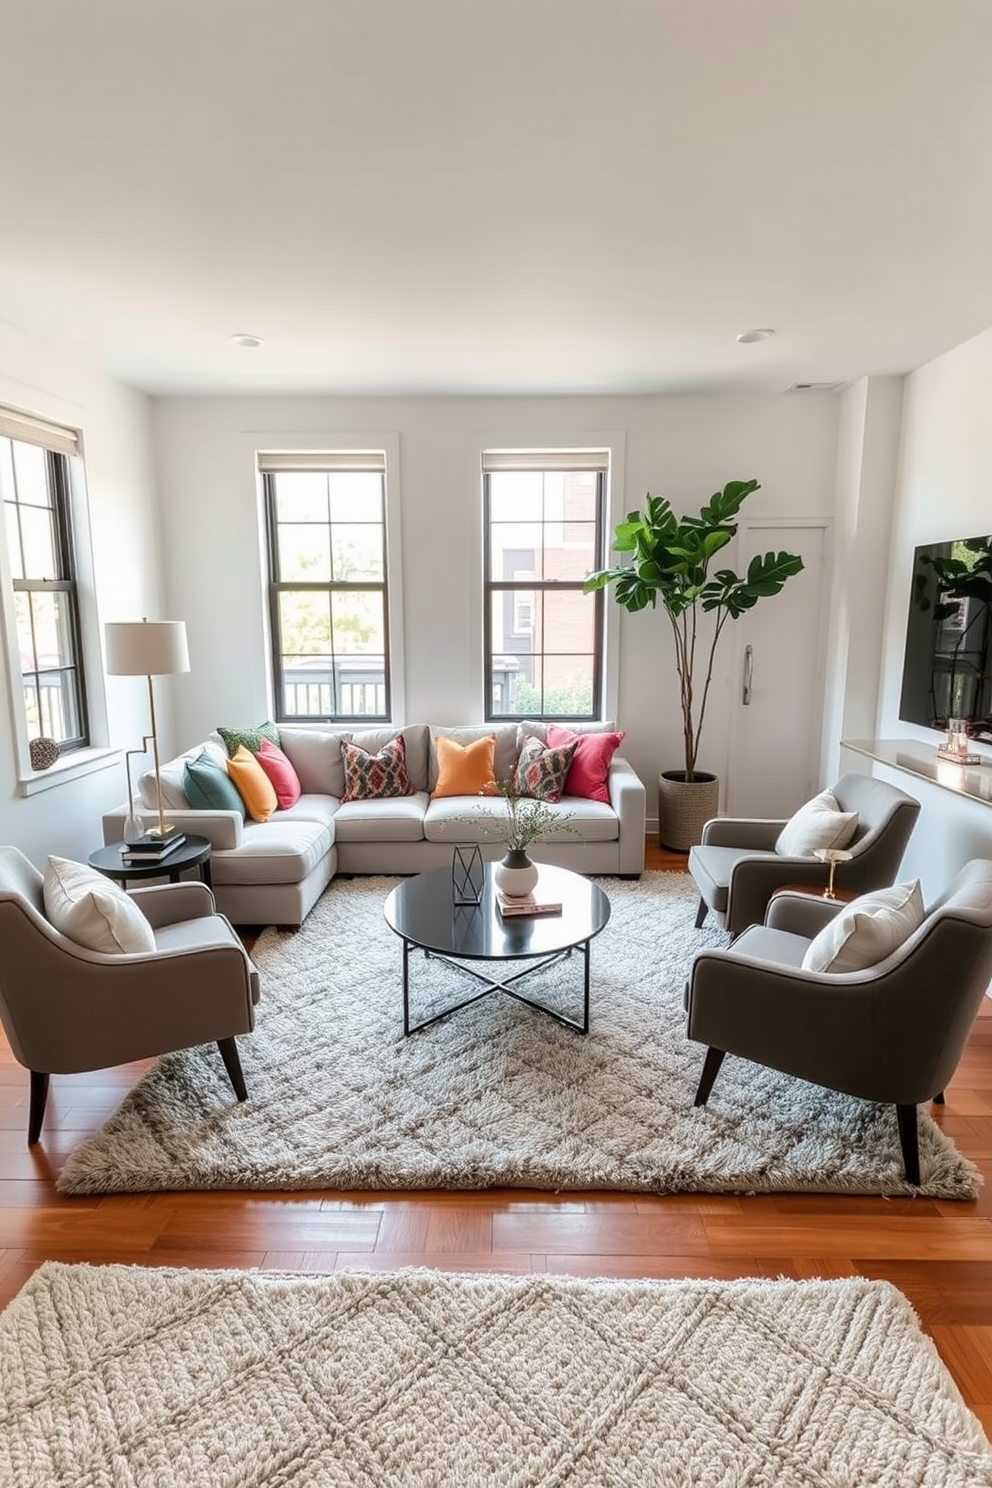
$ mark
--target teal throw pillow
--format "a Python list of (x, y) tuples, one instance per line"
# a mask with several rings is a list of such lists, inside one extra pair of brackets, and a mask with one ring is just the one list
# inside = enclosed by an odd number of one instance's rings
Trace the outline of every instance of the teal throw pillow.
[(203, 809), (238, 811), (244, 820), (247, 814), (245, 804), (237, 788), (225, 769), (204, 751), (195, 760), (187, 762), (184, 771), (183, 788), (191, 807)]
[(228, 752), (228, 756), (232, 758), (236, 755), (238, 748), (243, 746), (256, 756), (260, 752), (262, 740), (267, 739), (276, 746), (280, 745), (279, 733), (275, 724), (270, 721), (265, 721), (253, 728), (232, 728), (218, 727), (217, 731), (223, 740)]

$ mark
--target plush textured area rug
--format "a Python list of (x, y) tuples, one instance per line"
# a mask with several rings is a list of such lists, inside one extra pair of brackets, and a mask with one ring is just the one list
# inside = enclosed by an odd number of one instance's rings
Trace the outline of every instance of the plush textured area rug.
[(992, 1451), (904, 1297), (884, 1281), (607, 1282), (406, 1273), (317, 1277), (47, 1264), (0, 1316), (0, 1481), (24, 1488), (262, 1488), (298, 1488), (570, 1485), (574, 1488), (813, 1488), (975, 1488), (992, 1483)]
[[(215, 1046), (169, 1054), (144, 1076), (110, 1120), (69, 1158), (57, 1185), (64, 1194), (166, 1189), (459, 1188), (526, 1186), (553, 1190), (906, 1192), (894, 1108), (843, 1097), (736, 1058), (727, 1058), (706, 1109), (691, 1106), (705, 1050), (684, 1036), (683, 987), (694, 954), (701, 946), (727, 944), (723, 931), (693, 929), (695, 894), (687, 875), (652, 871), (637, 882), (600, 879), (613, 905), (610, 924), (592, 944), (591, 1030), (585, 1038), (499, 992), (410, 1037), (402, 1035), (401, 942), (385, 924), (381, 908), (393, 879), (335, 880), (298, 932), (265, 931), (254, 951), (263, 986), (255, 1033), (239, 1040), (250, 1100), (237, 1105)], [(921, 1189), (930, 1196), (973, 1198), (978, 1175), (920, 1108)], [(467, 994), (465, 973), (415, 952), (410, 961), (415, 1020)], [(530, 981), (527, 993), (575, 1013), (580, 1002), (581, 958), (574, 957)]]

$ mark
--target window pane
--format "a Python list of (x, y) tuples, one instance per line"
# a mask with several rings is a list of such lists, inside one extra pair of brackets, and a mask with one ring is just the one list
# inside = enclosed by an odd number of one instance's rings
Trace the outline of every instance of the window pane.
[(21, 505), (20, 521), (23, 547), (24, 579), (57, 579), (62, 577), (56, 555), (52, 512), (48, 509)]
[(384, 617), (384, 596), (382, 591), (334, 592), (331, 597), (333, 624), (333, 650), (337, 656), (352, 654), (384, 653), (385, 630)]
[(543, 554), (544, 532), (543, 523), (534, 522), (530, 523), (493, 523), (490, 529), (490, 579), (497, 581), (536, 577), (543, 577)]
[(321, 525), (315, 524), (280, 524), (278, 534), (280, 579), (284, 582), (326, 582), (331, 578), (330, 530), (326, 523)]
[(330, 656), (315, 656), (302, 660), (290, 657), (285, 659), (283, 671), (283, 711), (289, 716), (325, 716), (336, 711), (333, 661)]
[(40, 717), (37, 733), (60, 742), (78, 737), (81, 731), (80, 721), (76, 710), (78, 690), (74, 671), (41, 672), (37, 677)]
[(328, 516), (327, 475), (322, 472), (291, 472), (278, 474), (273, 477), (276, 491), (276, 515), (278, 523), (327, 522)]
[(565, 656), (547, 655), (544, 660), (544, 687), (543, 714), (549, 717), (565, 717), (587, 715), (593, 711), (595, 658), (591, 656)]
[(6, 543), (12, 578), (24, 578), (21, 556), (19, 527), (17, 506), (12, 502), (4, 502), (4, 515), (6, 534)]
[(579, 522), (569, 524), (549, 524), (546, 528), (544, 564), (544, 578), (576, 581), (581, 580), (596, 567), (596, 524)]
[(35, 671), (39, 664), (38, 659), (35, 654), (35, 645), (31, 622), (31, 595), (22, 591), (14, 593), (14, 612), (18, 643), (20, 668), (22, 673)]
[(569, 591), (562, 593), (544, 591), (543, 596), (543, 623), (539, 637), (540, 644), (545, 653), (592, 653), (595, 648), (595, 607), (591, 598), (578, 591)]
[(12, 444), (17, 496), (19, 503), (49, 508), (52, 503), (49, 487), (46, 451), (42, 447), (13, 440)]
[(490, 521), (494, 523), (540, 520), (543, 516), (543, 471), (531, 472), (495, 472), (489, 476)]
[(331, 520), (335, 522), (366, 522), (383, 523), (383, 476), (377, 472), (333, 472), (328, 475)]
[(287, 657), (305, 657), (320, 656), (330, 651), (331, 643), (330, 605), (328, 593), (283, 593), (279, 595), (280, 638), (282, 654)]
[(331, 541), (333, 553), (333, 579), (337, 582), (380, 581), (384, 580), (383, 528), (380, 524), (364, 525), (336, 523), (331, 529)]

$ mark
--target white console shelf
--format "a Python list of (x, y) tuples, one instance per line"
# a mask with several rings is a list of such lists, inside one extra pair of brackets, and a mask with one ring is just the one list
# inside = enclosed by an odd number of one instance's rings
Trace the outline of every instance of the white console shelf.
[(879, 763), (928, 781), (957, 795), (992, 806), (992, 757), (984, 759), (981, 764), (961, 765), (936, 757), (936, 745), (931, 747), (918, 741), (904, 740), (842, 740), (842, 748), (853, 751)]

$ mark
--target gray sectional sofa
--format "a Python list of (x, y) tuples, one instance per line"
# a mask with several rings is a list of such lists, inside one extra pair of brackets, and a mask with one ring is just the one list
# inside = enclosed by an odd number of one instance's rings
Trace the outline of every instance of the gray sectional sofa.
[[(522, 741), (531, 734), (544, 738), (544, 724), (535, 723), (440, 727), (418, 724), (372, 730), (279, 725), (279, 742), (299, 776), (304, 794), (290, 809), (276, 811), (266, 822), (243, 820), (239, 812), (192, 809), (183, 790), (184, 766), (205, 750), (219, 760), (227, 755), (219, 733), (160, 767), (169, 821), (212, 842), (211, 871), (217, 906), (234, 924), (300, 925), (334, 874), (414, 874), (451, 863), (454, 844), (478, 842), (486, 859), (501, 856), (502, 847), (485, 836), (479, 797), (430, 797), (438, 776), (433, 740), (439, 733), (464, 744), (488, 734), (496, 736), (495, 771), (499, 780), (511, 776)], [(609, 804), (567, 795), (555, 809), (570, 821), (532, 848), (534, 859), (588, 873), (638, 877), (644, 864), (646, 788), (628, 763), (615, 753), (608, 776)], [(404, 735), (407, 771), (416, 793), (405, 797), (341, 803), (345, 779), (339, 743), (346, 738), (374, 753), (399, 733)], [(127, 804), (103, 816), (104, 842), (120, 842)], [(154, 806), (154, 776), (142, 776), (138, 788), (143, 809)], [(613, 729), (605, 724), (568, 726), (579, 733)]]

